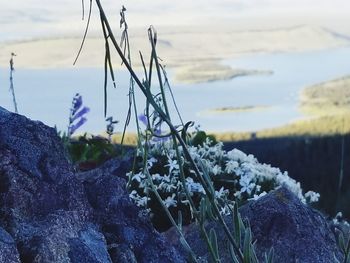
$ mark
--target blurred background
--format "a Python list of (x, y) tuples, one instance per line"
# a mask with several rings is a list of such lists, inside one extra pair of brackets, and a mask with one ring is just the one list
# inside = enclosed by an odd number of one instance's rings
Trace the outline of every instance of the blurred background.
[[(224, 141), (227, 148), (238, 147), (257, 156), (259, 160), (280, 167), (302, 183), (306, 190), (310, 189), (322, 192), (320, 206), (330, 214), (347, 208), (350, 160), (347, 149), (349, 145), (350, 73), (350, 2), (346, 0), (310, 0), (306, 1), (268, 0), (166, 1), (162, 0), (140, 1), (116, 1), (106, 0), (102, 2), (117, 37), (121, 35), (119, 24), (121, 6), (125, 5), (129, 30), (133, 64), (142, 78), (141, 65), (138, 52), (142, 51), (146, 58), (150, 51), (147, 33), (148, 26), (153, 25), (158, 33), (158, 54), (166, 67), (176, 101), (185, 121), (193, 121), (203, 129)], [(97, 9), (93, 0), (91, 21), (87, 39), (78, 62), (73, 66), (85, 28), (90, 1), (79, 1), (63, 0), (58, 2), (46, 0), (1, 0), (0, 23), (0, 106), (14, 111), (9, 81), (11, 52), (15, 53), (13, 79), (19, 113), (53, 126), (63, 131), (67, 130), (70, 105), (74, 95), (79, 92), (83, 97), (84, 104), (90, 108), (87, 122), (79, 131), (98, 134), (106, 130), (103, 112), (104, 44)], [(115, 53), (113, 60), (117, 83), (117, 88), (108, 87), (108, 114), (123, 123), (126, 115), (128, 100), (129, 77)], [(138, 109), (142, 112), (145, 100), (139, 95)], [(135, 127), (131, 125), (129, 131), (134, 133)], [(338, 179), (341, 172), (344, 180)], [(122, 124), (116, 129), (122, 131)]]
[[(300, 103), (305, 97), (302, 91), (307, 87), (346, 76), (350, 62), (347, 58), (350, 41), (349, 16), (350, 4), (347, 0), (325, 1), (283, 1), (279, 0), (253, 1), (190, 1), (180, 0), (175, 2), (156, 0), (144, 2), (136, 1), (107, 1), (101, 1), (117, 34), (120, 38), (119, 24), (121, 7), (126, 5), (134, 66), (140, 66), (138, 51), (149, 54), (147, 29), (152, 24), (159, 33), (158, 53), (166, 66), (185, 119), (194, 120), (206, 130), (216, 132), (251, 131), (280, 126), (306, 117), (307, 105), (301, 110)], [(82, 2), (65, 0), (57, 2), (43, 0), (13, 1), (3, 1), (0, 13), (0, 43), (1, 105), (11, 108), (11, 95), (8, 91), (9, 62), (11, 51), (18, 55), (14, 59), (16, 72), (14, 78), (19, 110), (31, 117), (65, 129), (65, 108), (67, 116), (71, 98), (77, 92), (82, 94), (87, 105), (91, 108), (90, 119), (85, 128), (90, 132), (101, 132), (104, 128), (102, 115), (103, 104), (101, 89), (103, 74), (104, 46), (97, 9), (93, 1), (92, 16), (87, 40), (80, 58), (74, 67), (73, 62), (78, 51), (86, 23), (89, 6), (89, 1)], [(125, 97), (127, 93), (128, 79), (116, 56), (114, 62), (120, 90), (110, 92), (110, 101), (116, 105), (109, 108), (109, 113), (122, 120)], [(188, 99), (197, 96), (196, 104), (190, 103)], [(84, 8), (85, 20), (81, 20)], [(213, 93), (217, 99), (212, 99)]]

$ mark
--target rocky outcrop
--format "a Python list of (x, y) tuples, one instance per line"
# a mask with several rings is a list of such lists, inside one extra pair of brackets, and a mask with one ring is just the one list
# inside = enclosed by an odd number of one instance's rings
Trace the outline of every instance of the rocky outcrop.
[(341, 257), (340, 252), (337, 246), (334, 234), (331, 230), (327, 221), (322, 214), (315, 210), (300, 202), (298, 198), (286, 188), (282, 187), (255, 202), (251, 202), (244, 206), (240, 210), (242, 217), (249, 220), (252, 230), (253, 235), (257, 242), (256, 244), (260, 258), (273, 247), (274, 249), (274, 256), (275, 262), (306, 262), (304, 263), (312, 262), (319, 263), (334, 262), (334, 256)]
[(132, 204), (125, 189), (126, 180), (122, 178), (129, 166), (128, 159), (121, 161), (116, 159), (106, 163), (102, 168), (79, 174), (75, 174), (74, 170), (67, 158), (62, 144), (54, 129), (50, 128), (39, 122), (35, 122), (17, 114), (11, 113), (0, 107), (0, 262), (21, 262), (25, 263), (34, 262), (42, 263), (59, 262), (71, 263), (144, 262), (185, 262), (184, 258), (172, 247), (165, 243), (164, 239), (154, 230), (147, 216), (139, 209)]
[(164, 239), (152, 226), (148, 216), (144, 211), (135, 206), (129, 198), (125, 188), (126, 184), (125, 173), (131, 169), (132, 160), (127, 157), (120, 159), (113, 159), (107, 162), (99, 168), (86, 172), (77, 175), (84, 184), (89, 202), (92, 206), (97, 224), (101, 226), (108, 245), (110, 249), (113, 262), (127, 263), (132, 262), (148, 263), (165, 262), (186, 262), (185, 257), (181, 255), (171, 246)]
[[(115, 158), (108, 161), (100, 167), (89, 171), (76, 173), (67, 158), (61, 142), (54, 129), (50, 128), (39, 122), (35, 122), (17, 114), (11, 113), (0, 107), (0, 262), (8, 263), (17, 262), (28, 263), (32, 262), (41, 263), (61, 262), (68, 263), (140, 263), (186, 262), (186, 255), (179, 246), (176, 234), (168, 232), (169, 239), (155, 231), (145, 211), (139, 209), (130, 201), (127, 191), (125, 173), (130, 170), (132, 159), (126, 155), (122, 158)], [(334, 256), (341, 258), (333, 233), (320, 213), (305, 205), (286, 188), (282, 187), (257, 200), (249, 203), (241, 208), (242, 217), (249, 220), (256, 243), (257, 253), (260, 259), (273, 246), (275, 253), (275, 262), (333, 262)], [(185, 235), (193, 249), (204, 261), (208, 256), (206, 246), (199, 235), (196, 225), (185, 227)], [(224, 232), (213, 222), (207, 225), (208, 229), (212, 227), (216, 228), (220, 243), (220, 255), (224, 262), (230, 262)], [(227, 217), (227, 224), (232, 224), (231, 217)]]
[[(265, 253), (268, 253), (273, 246), (274, 252), (274, 262), (295, 263), (295, 262), (312, 263), (325, 263), (334, 262), (334, 256), (341, 258), (342, 256), (336, 242), (334, 234), (323, 215), (304, 204), (292, 193), (286, 187), (282, 187), (255, 201), (252, 201), (240, 208), (241, 215), (244, 220), (249, 221), (255, 243), (257, 255), (260, 260), (263, 260)], [(209, 258), (205, 244), (200, 237), (198, 227), (191, 225), (185, 228), (185, 236), (191, 246), (197, 254), (203, 258)], [(220, 238), (220, 255), (224, 262), (230, 262), (230, 256), (226, 245), (228, 241), (225, 234), (220, 226), (216, 222), (211, 222), (205, 227), (208, 229), (214, 228)], [(227, 225), (232, 227), (232, 218), (227, 216), (226, 221)]]
[(16, 263), (20, 263), (19, 254), (17, 250), (16, 244), (15, 242), (9, 233), (7, 233), (4, 229), (0, 227), (0, 262)]

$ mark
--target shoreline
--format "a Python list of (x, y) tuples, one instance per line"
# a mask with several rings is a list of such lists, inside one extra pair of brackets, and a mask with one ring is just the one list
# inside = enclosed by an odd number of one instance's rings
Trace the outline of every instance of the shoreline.
[[(224, 65), (222, 61), (247, 55), (278, 52), (302, 52), (344, 47), (349, 45), (350, 41), (338, 37), (319, 27), (300, 26), (289, 28), (282, 28), (275, 30), (249, 31), (224, 31), (214, 32), (196, 28), (185, 32), (177, 31), (171, 31), (175, 28), (165, 29), (159, 36), (157, 47), (162, 59), (167, 63), (167, 68), (171, 68), (174, 74), (174, 80), (183, 83), (198, 83), (229, 79), (240, 76), (267, 74), (272, 74), (272, 72), (258, 69), (239, 69)], [(0, 66), (8, 67), (9, 55), (11, 51), (17, 53), (15, 60), (15, 68), (61, 69), (73, 68), (72, 64), (80, 45), (81, 38), (77, 37), (29, 40), (16, 42), (0, 43)], [(309, 122), (318, 122), (322, 119), (329, 121), (329, 107), (325, 108), (321, 115), (318, 108), (310, 108), (305, 106), (299, 107), (307, 119), (299, 120), (281, 127), (256, 132), (254, 136), (263, 136), (263, 134), (299, 134), (300, 130), (306, 132), (305, 128), (295, 127), (305, 125), (310, 126)], [(103, 67), (104, 47), (104, 40), (94, 37), (87, 40), (76, 67)], [(131, 36), (132, 50), (149, 50), (148, 42), (144, 35), (138, 33)], [(120, 59), (112, 57), (115, 71), (120, 69)], [(344, 115), (348, 112), (337, 109), (331, 112), (334, 115)], [(240, 112), (240, 109), (232, 109), (219, 112)], [(215, 32), (216, 46), (212, 46), (212, 37)], [(133, 61), (139, 61), (137, 51), (132, 58)], [(324, 132), (334, 132), (332, 128), (324, 128)], [(258, 37), (263, 38), (262, 42), (252, 41)], [(141, 68), (140, 62), (133, 65), (137, 68)], [(294, 131), (287, 133), (284, 127)], [(144, 55), (145, 59), (149, 54), (145, 51)], [(301, 95), (300, 100), (306, 100)], [(222, 138), (227, 137), (224, 132)], [(305, 38), (299, 37), (306, 34)], [(309, 120), (309, 116), (314, 117)], [(235, 136), (227, 136), (230, 138)]]
[(350, 132), (350, 74), (342, 77), (330, 80), (303, 88), (299, 97), (299, 108), (304, 116), (303, 118), (293, 121), (288, 124), (275, 128), (265, 129), (257, 131), (245, 132), (212, 133), (220, 140), (227, 141), (248, 140), (258, 138), (267, 138), (289, 136), (320, 136), (346, 134)]
[(208, 115), (219, 114), (228, 114), (233, 113), (248, 112), (265, 111), (270, 109), (274, 107), (270, 106), (258, 105), (246, 105), (248, 106), (232, 107), (224, 107), (206, 110), (207, 111), (200, 112), (200, 114)]
[[(186, 30), (174, 27), (161, 27), (158, 37), (157, 48), (158, 55), (166, 64), (167, 68), (171, 68), (174, 72), (174, 81), (184, 83), (197, 83), (231, 79), (235, 77), (251, 75), (272, 74), (270, 70), (233, 68), (222, 64), (223, 61), (253, 54), (261, 54), (281, 52), (302, 52), (350, 46), (350, 40), (338, 36), (327, 29), (315, 26), (301, 25), (297, 26), (274, 29), (254, 30), (231, 30), (224, 28), (189, 27)], [(16, 53), (15, 66), (21, 68), (47, 69), (52, 68), (71, 68), (80, 46), (81, 37), (71, 36), (62, 37), (29, 39), (21, 41), (0, 42), (0, 67), (8, 67), (8, 63), (11, 52)], [(104, 49), (104, 40), (96, 35), (86, 39), (83, 50), (75, 67), (103, 67)], [(132, 60), (136, 69), (142, 67), (138, 51), (142, 51), (145, 58), (150, 56), (150, 48), (146, 33), (137, 28), (130, 36), (130, 47), (133, 52)], [(112, 62), (116, 70), (120, 69), (120, 59), (112, 53)], [(213, 38), (217, 39), (214, 43)]]
[[(244, 141), (254, 139), (274, 138), (283, 137), (320, 137), (334, 135), (342, 135), (350, 133), (350, 107), (349, 103), (344, 96), (344, 91), (350, 93), (350, 76), (344, 76), (339, 78), (330, 80), (304, 88), (299, 97), (299, 107), (304, 114), (304, 117), (295, 120), (285, 125), (273, 128), (264, 129), (256, 131), (236, 132), (214, 132), (206, 131), (207, 133), (215, 136), (219, 141), (228, 142)], [(136, 134), (128, 133), (125, 141), (132, 144), (136, 142)], [(332, 99), (328, 97), (330, 91), (333, 95)], [(310, 91), (312, 95), (316, 92), (317, 96), (310, 96)], [(118, 135), (112, 141), (117, 142)], [(251, 106), (253, 109), (259, 106)], [(346, 103), (341, 103), (344, 99)], [(339, 102), (335, 106), (334, 102)], [(119, 141), (121, 136), (119, 134)], [(221, 111), (217, 113), (223, 113)]]

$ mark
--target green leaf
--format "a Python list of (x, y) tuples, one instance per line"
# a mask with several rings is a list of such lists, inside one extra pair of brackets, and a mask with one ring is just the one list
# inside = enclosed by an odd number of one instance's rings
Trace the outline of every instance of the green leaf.
[(344, 236), (342, 232), (340, 232), (339, 235), (339, 245), (341, 249), (343, 252), (344, 253), (346, 252), (346, 248), (345, 243)]
[(181, 210), (179, 210), (178, 213), (178, 226), (180, 230), (181, 232), (182, 230), (183, 219)]
[(255, 245), (253, 244), (252, 243), (250, 247), (251, 251), (251, 255), (252, 257), (251, 259), (252, 263), (259, 263), (259, 261), (257, 257), (255, 249)]
[(89, 149), (87, 145), (84, 145), (84, 147), (81, 153), (81, 157), (80, 155), (79, 161), (84, 162), (88, 160), (88, 155)]
[(209, 233), (210, 242), (213, 249), (215, 255), (216, 261), (219, 261), (219, 255), (217, 239), (216, 231), (212, 228)]
[(212, 207), (212, 203), (210, 201), (208, 197), (206, 197), (206, 211), (207, 215), (210, 220), (217, 220), (217, 217), (214, 215)]
[(182, 245), (188, 253), (191, 253), (192, 251), (190, 247), (186, 241), (183, 236), (182, 237), (181, 235), (179, 240)]
[(274, 251), (273, 247), (272, 247), (269, 252), (268, 256), (266, 260), (266, 263), (273, 263), (274, 257)]
[(251, 260), (251, 232), (249, 226), (245, 231), (244, 238), (243, 251), (244, 263), (249, 263), (251, 262), (250, 258)]
[[(334, 253), (334, 263), (340, 263), (340, 262)], [(266, 262), (267, 262), (267, 261), (266, 260)]]
[(233, 263), (240, 263), (237, 257), (236, 256), (234, 249), (232, 245), (233, 244), (229, 244), (229, 250), (231, 259)]
[(188, 128), (193, 126), (194, 124), (194, 122), (190, 121), (186, 123), (183, 128), (181, 132), (181, 136), (184, 141), (187, 142), (187, 137), (188, 133), (187, 132)]
[(239, 246), (240, 248), (241, 240), (241, 234), (240, 215), (238, 211), (238, 206), (237, 202), (235, 202), (234, 207), (233, 219), (234, 223), (234, 234), (236, 242)]

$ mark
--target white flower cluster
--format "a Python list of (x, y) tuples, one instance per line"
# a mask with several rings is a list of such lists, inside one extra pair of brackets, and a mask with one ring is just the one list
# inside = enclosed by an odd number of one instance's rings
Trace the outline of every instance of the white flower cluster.
[(342, 224), (346, 227), (349, 228), (350, 226), (349, 222), (344, 219), (342, 212), (338, 212), (334, 218), (333, 217), (333, 221), (332, 219), (334, 225), (338, 226)]
[[(266, 193), (283, 185), (299, 197), (302, 202), (317, 202), (320, 196), (318, 193), (310, 191), (303, 195), (300, 183), (289, 177), (287, 172), (282, 173), (279, 169), (266, 164), (259, 163), (257, 159), (252, 155), (247, 155), (241, 151), (236, 149), (227, 152), (222, 149), (223, 143), (218, 143), (213, 146), (209, 139), (200, 146), (192, 146), (188, 148), (191, 156), (202, 172), (208, 172), (216, 191), (216, 197), (228, 200), (243, 202), (247, 200), (256, 200), (265, 195)], [(175, 207), (180, 203), (186, 204), (186, 200), (183, 191), (183, 186), (180, 180), (180, 168), (182, 168), (186, 177), (185, 184), (192, 196), (196, 195), (199, 196), (205, 195), (205, 191), (203, 187), (200, 183), (190, 165), (182, 157), (180, 161), (176, 158), (176, 153), (170, 140), (162, 143), (156, 143), (151, 146), (147, 163), (147, 167), (152, 179), (153, 183), (163, 200), (164, 204), (168, 207)], [(149, 187), (146, 179), (146, 175), (142, 173), (144, 167), (140, 166), (137, 173), (129, 173), (131, 184), (131, 190), (130, 197), (140, 206), (147, 207), (149, 195)], [(182, 148), (180, 147), (181, 156), (183, 156)]]

